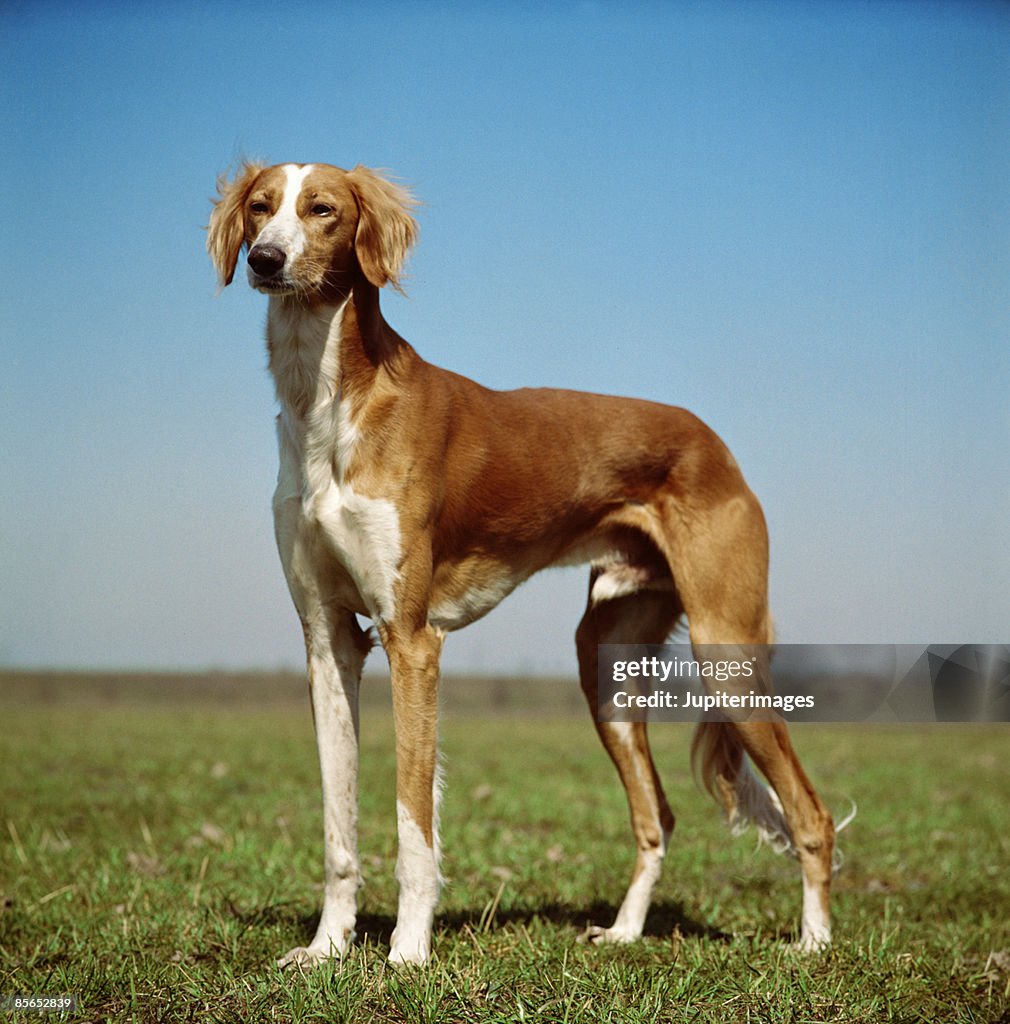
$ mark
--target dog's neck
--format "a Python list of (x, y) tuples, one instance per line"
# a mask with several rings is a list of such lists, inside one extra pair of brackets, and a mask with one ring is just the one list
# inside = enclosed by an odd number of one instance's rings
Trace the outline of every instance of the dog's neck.
[(376, 287), (362, 282), (351, 291), (333, 301), (309, 305), (296, 296), (271, 296), (268, 309), (267, 338), (269, 365), (283, 413), (293, 421), (302, 422), (337, 402), (359, 402), (366, 398), (377, 373), (395, 363), (409, 346), (393, 332), (382, 316)]

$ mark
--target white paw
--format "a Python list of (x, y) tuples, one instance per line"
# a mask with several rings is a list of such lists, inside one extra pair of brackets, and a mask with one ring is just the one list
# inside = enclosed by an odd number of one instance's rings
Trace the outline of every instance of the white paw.
[(412, 965), (421, 966), (427, 963), (428, 959), (428, 955), (419, 950), (405, 951), (395, 950), (391, 949), (387, 959), (390, 964), (395, 966)]
[(429, 957), (431, 940), (430, 935), (424, 934), (402, 937), (402, 933), (397, 928), (392, 937), (388, 960), (391, 964), (402, 965), (422, 965), (428, 962)]
[(330, 958), (330, 954), (321, 950), (310, 947), (296, 947), (287, 952), (284, 956), (277, 959), (276, 963), (278, 967), (285, 968), (293, 965), (301, 967), (313, 967)]
[(830, 934), (825, 935), (821, 934), (809, 934), (801, 937), (799, 941), (790, 944), (789, 948), (797, 952), (807, 954), (825, 952), (831, 947), (831, 938)]
[(580, 943), (605, 944), (625, 944), (635, 941), (639, 936), (630, 933), (626, 930), (615, 925), (608, 929), (601, 926), (591, 925), (576, 939)]
[(317, 966), (325, 961), (333, 959), (339, 960), (347, 951), (354, 933), (350, 933), (343, 943), (339, 944), (328, 938), (324, 943), (315, 941), (306, 947), (297, 947), (290, 950), (276, 961), (278, 967), (285, 968), (293, 965), (304, 968)]

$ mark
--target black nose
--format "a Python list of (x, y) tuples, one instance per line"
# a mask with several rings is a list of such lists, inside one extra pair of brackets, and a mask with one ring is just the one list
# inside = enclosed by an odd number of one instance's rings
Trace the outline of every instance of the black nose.
[(264, 279), (274, 276), (283, 268), (286, 258), (285, 252), (274, 245), (266, 244), (262, 245), (254, 245), (248, 255), (248, 262), (256, 274)]

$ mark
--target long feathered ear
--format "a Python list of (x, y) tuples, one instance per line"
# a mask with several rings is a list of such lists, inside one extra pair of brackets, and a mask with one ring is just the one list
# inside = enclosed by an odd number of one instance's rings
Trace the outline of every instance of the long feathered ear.
[(418, 234), (418, 225), (410, 211), (419, 204), (407, 189), (385, 179), (371, 169), (359, 165), (347, 173), (347, 182), (359, 204), (359, 220), (355, 241), (355, 248), (359, 264), (368, 281), (379, 288), (388, 283), (402, 293), (400, 274), (404, 261)]
[(211, 259), (218, 273), (221, 288), (231, 283), (245, 235), (244, 208), (249, 193), (264, 165), (243, 161), (234, 179), (229, 181), (226, 174), (220, 175), (217, 180), (218, 199), (211, 201), (215, 204), (211, 215), (206, 246)]

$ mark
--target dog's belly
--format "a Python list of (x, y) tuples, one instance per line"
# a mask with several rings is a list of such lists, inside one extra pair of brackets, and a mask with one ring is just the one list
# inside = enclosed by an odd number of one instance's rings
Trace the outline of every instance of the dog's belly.
[(531, 574), (506, 566), (499, 562), (475, 556), (449, 566), (440, 566), (435, 574), (432, 600), (429, 608), (428, 621), (435, 628), (448, 632), (460, 629), (481, 618), (489, 612)]
[(516, 548), (509, 559), (473, 554), (440, 564), (435, 571), (428, 620), (431, 625), (446, 632), (460, 629), (486, 615), (520, 584), (537, 572), (547, 568), (588, 564), (594, 569), (592, 601), (612, 599), (644, 590), (673, 591), (673, 582), (665, 562), (648, 539), (636, 530), (610, 524), (603, 525), (579, 537), (571, 544), (560, 546), (553, 537), (550, 543)]

